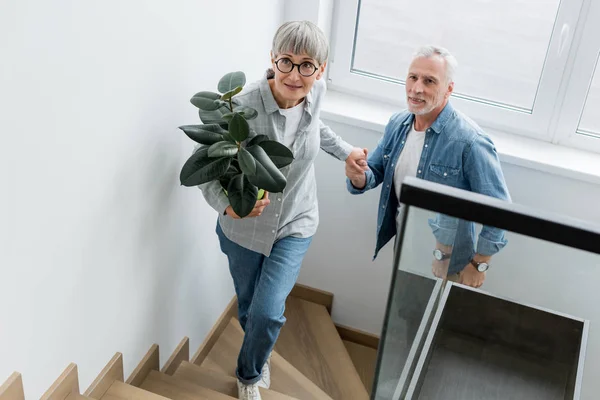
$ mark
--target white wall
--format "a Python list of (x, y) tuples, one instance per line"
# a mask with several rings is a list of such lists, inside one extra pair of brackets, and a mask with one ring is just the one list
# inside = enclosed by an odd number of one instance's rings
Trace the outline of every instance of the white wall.
[(219, 78), (228, 71), (243, 69), (251, 81), (260, 77), (268, 64), (271, 38), (283, 17), (283, 0), (238, 1), (162, 1), (126, 2), (111, 0), (100, 2), (24, 0), (8, 0), (0, 4), (0, 136), (0, 383), (15, 369), (23, 374), (27, 397), (40, 396), (70, 362), (78, 363), (83, 391), (116, 351), (123, 352), (127, 376), (153, 342), (160, 344), (162, 363), (184, 335), (190, 336), (192, 349), (196, 349), (234, 292), (224, 256), (219, 252), (214, 228), (217, 214), (205, 204), (198, 189), (179, 187), (178, 172), (194, 145), (176, 126), (200, 122), (189, 98), (199, 90), (215, 90)]
[[(375, 245), (376, 218), (380, 188), (359, 196), (352, 196), (345, 189), (344, 164), (323, 153), (317, 159), (316, 165), (320, 213), (320, 226), (307, 255), (298, 282), (334, 292), (333, 319), (339, 323), (379, 334), (383, 320), (392, 270), (393, 253), (392, 242), (385, 247), (373, 263), (372, 258)], [(509, 164), (503, 163), (507, 183), (514, 202), (600, 224), (600, 208), (597, 204), (600, 194), (600, 186), (564, 178)], [(600, 267), (600, 257), (591, 256), (579, 251), (575, 258), (567, 258), (571, 253), (559, 249), (547, 254), (545, 245), (540, 242), (527, 243), (520, 238), (511, 239), (511, 243), (494, 261), (495, 268), (489, 275), (488, 287), (497, 290), (504, 290), (515, 273), (523, 279), (530, 279), (530, 283), (516, 286), (511, 289), (515, 295), (526, 296), (529, 288), (537, 284), (535, 271), (543, 275), (543, 281), (547, 283), (549, 278), (553, 288), (564, 281), (564, 270), (558, 270), (557, 260), (574, 267), (582, 264)], [(324, 121), (346, 140), (354, 145), (374, 149), (381, 133), (334, 122)], [(431, 234), (425, 229), (426, 238), (411, 238), (413, 243), (417, 243), (414, 252), (430, 259), (432, 245)], [(542, 269), (549, 261), (556, 268), (550, 272), (531, 269), (532, 264)], [(589, 277), (588, 273), (578, 269), (572, 285), (577, 288), (575, 281), (581, 282), (581, 275)], [(551, 293), (536, 300), (550, 302)], [(528, 268), (526, 273), (517, 267), (524, 265)]]

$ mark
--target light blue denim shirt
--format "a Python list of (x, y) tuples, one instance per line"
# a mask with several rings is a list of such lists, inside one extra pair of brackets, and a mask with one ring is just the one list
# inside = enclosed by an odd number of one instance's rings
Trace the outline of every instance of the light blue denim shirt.
[[(439, 183), (509, 201), (510, 197), (494, 144), (476, 123), (455, 109), (448, 103), (431, 127), (427, 130), (423, 149), (417, 171), (417, 178)], [(370, 170), (366, 172), (366, 187), (358, 191), (347, 178), (347, 187), (351, 194), (360, 194), (372, 189), (383, 183), (379, 204), (377, 224), (377, 240), (374, 259), (382, 247), (396, 234), (396, 214), (398, 207), (398, 201), (394, 189), (394, 172), (396, 164), (414, 120), (414, 115), (406, 110), (393, 115), (385, 128), (385, 132), (377, 147), (367, 159)], [(436, 240), (445, 245), (454, 245), (448, 273), (453, 274), (462, 270), (470, 261), (476, 250), (479, 254), (492, 256), (507, 244), (503, 230), (487, 226), (483, 227), (475, 245), (475, 228), (472, 222), (460, 220), (443, 215), (439, 215), (435, 218), (428, 221)]]

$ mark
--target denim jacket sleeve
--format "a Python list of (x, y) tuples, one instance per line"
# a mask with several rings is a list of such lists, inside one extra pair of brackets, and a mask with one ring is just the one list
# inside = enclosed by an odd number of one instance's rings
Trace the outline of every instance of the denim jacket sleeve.
[[(465, 158), (465, 171), (466, 177), (471, 187), (471, 191), (503, 200), (507, 201), (511, 200), (495, 147), (492, 141), (487, 136), (479, 135), (472, 144)], [(482, 255), (489, 256), (494, 255), (504, 247), (507, 243), (504, 230), (489, 226), (484, 226), (479, 235), (477, 246), (477, 253)]]
[(374, 151), (370, 153), (367, 160), (369, 169), (365, 172), (366, 178), (366, 186), (362, 189), (358, 189), (353, 186), (349, 178), (346, 178), (347, 188), (351, 194), (361, 194), (376, 187), (383, 182), (385, 174), (384, 155), (384, 144), (388, 142), (394, 128), (392, 123), (394, 116), (392, 117), (386, 126), (383, 136)]

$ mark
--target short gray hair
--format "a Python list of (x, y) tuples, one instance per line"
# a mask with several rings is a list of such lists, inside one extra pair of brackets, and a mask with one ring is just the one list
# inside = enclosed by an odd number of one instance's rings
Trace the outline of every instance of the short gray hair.
[(442, 47), (430, 45), (419, 47), (413, 56), (413, 60), (420, 57), (424, 57), (428, 58), (433, 56), (437, 56), (445, 60), (446, 71), (446, 77), (447, 83), (454, 82), (454, 78), (456, 71), (458, 67), (458, 62), (454, 56), (446, 49)]
[(321, 29), (316, 25), (309, 21), (291, 21), (285, 23), (279, 27), (273, 39), (272, 50), (273, 56), (288, 52), (294, 54), (305, 54), (314, 59), (321, 65), (327, 60), (329, 52), (329, 47), (327, 39)]

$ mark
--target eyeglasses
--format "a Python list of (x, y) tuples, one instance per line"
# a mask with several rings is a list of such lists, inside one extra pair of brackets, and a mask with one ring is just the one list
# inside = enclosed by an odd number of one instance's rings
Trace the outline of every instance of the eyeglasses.
[(278, 70), (283, 73), (290, 73), (296, 66), (301, 76), (308, 77), (313, 75), (317, 71), (318, 67), (313, 64), (313, 63), (306, 61), (300, 64), (295, 64), (288, 58), (281, 58), (275, 62), (275, 64)]

